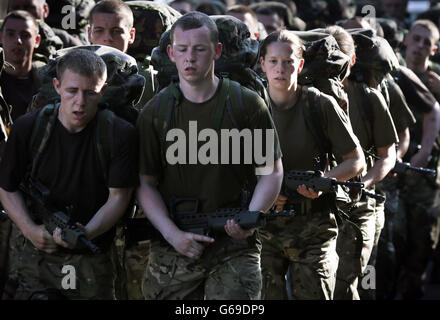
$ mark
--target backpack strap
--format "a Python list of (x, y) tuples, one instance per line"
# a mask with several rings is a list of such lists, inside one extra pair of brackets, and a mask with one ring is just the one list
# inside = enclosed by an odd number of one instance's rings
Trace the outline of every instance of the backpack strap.
[(243, 100), (241, 85), (234, 81), (230, 81), (230, 87), (228, 99), (226, 101), (226, 107), (228, 114), (234, 125), (238, 130), (242, 130), (244, 128), (248, 128), (250, 121), (249, 116), (246, 110), (244, 105)]
[(49, 104), (42, 108), (43, 109), (39, 112), (33, 127), (30, 142), (30, 153), (33, 160), (31, 164), (30, 175), (31, 178), (35, 178), (41, 156), (53, 131), (58, 115), (59, 105)]
[(331, 143), (324, 133), (323, 129), (323, 125), (324, 122), (322, 114), (321, 98), (321, 94), (318, 89), (307, 88), (308, 103), (303, 105), (303, 110), (304, 118), (307, 128), (314, 138), (314, 139), (317, 144), (320, 154), (319, 156), (320, 160), (321, 170), (324, 171), (326, 165), (329, 159), (329, 155), (331, 154)]

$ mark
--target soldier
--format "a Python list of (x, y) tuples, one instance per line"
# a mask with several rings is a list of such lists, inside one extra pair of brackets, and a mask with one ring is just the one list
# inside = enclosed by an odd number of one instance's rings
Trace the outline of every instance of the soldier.
[(0, 78), (0, 85), (6, 101), (12, 108), (10, 115), (13, 122), (20, 116), (25, 114), (34, 94), (38, 91), (40, 84), (38, 73), (33, 62), (33, 54), (35, 49), (39, 46), (41, 38), (39, 34), (39, 30), (38, 25), (34, 17), (26, 11), (12, 11), (6, 17), (0, 30), (0, 41), (3, 47), (6, 61), (11, 65), (6, 67)]
[[(61, 58), (57, 65), (57, 76), (53, 81), (55, 89), (61, 98), (61, 102), (27, 114), (16, 121), (11, 130), (0, 167), (0, 201), (14, 224), (16, 237), (21, 239), (15, 242), (18, 256), (17, 265), (19, 284), (15, 299), (113, 299), (113, 270), (110, 258), (109, 249), (114, 233), (113, 226), (128, 206), (132, 192), (138, 181), (136, 174), (137, 166), (136, 129), (127, 122), (117, 117), (112, 117), (110, 112), (98, 111), (98, 104), (106, 87), (106, 65), (100, 57), (88, 50), (74, 50)], [(74, 221), (79, 222), (78, 228), (101, 249), (101, 253), (92, 254), (89, 249), (67, 243), (62, 239), (62, 229), (56, 228), (51, 235), (34, 215), (41, 210), (64, 211)], [(23, 185), (38, 187), (43, 196), (44, 204), (29, 196), (28, 191), (25, 199), (20, 191)], [(72, 266), (75, 273), (71, 284), (67, 286), (63, 283), (65, 265)], [(100, 146), (111, 150), (112, 156), (100, 161), (104, 157), (99, 150)], [(105, 138), (99, 128), (109, 123), (112, 118), (111, 130), (106, 130)], [(42, 184), (48, 189), (49, 194), (41, 189)]]
[[(227, 160), (218, 165), (201, 161), (194, 164), (185, 164), (188, 152), (186, 145), (178, 153), (185, 159), (174, 164), (170, 161), (171, 142), (167, 139), (172, 132), (181, 132), (191, 141), (196, 138), (189, 130), (190, 122), (197, 123), (197, 134), (217, 128), (218, 132), (237, 128), (237, 121), (253, 135), (253, 130), (258, 128), (267, 134), (274, 133), (273, 122), (266, 105), (257, 94), (228, 79), (217, 78), (214, 74), (214, 62), (221, 56), (222, 46), (218, 41), (218, 31), (216, 25), (208, 16), (198, 12), (193, 12), (180, 17), (171, 28), (171, 43), (168, 47), (169, 58), (177, 65), (179, 84), (171, 83), (145, 106), (138, 119), (138, 128), (140, 135), (140, 173), (141, 185), (138, 191), (138, 200), (147, 216), (163, 237), (162, 241), (153, 241), (143, 287), (145, 299), (259, 299), (261, 290), (260, 243), (255, 229), (244, 230), (233, 220), (228, 220), (223, 232), (215, 233), (214, 238), (180, 230), (180, 225), (171, 214), (192, 209), (197, 212), (208, 213), (218, 209), (243, 205), (245, 209), (267, 211), (272, 205), (280, 188), (282, 177), (282, 167), (277, 135), (260, 142), (271, 145), (268, 152), (274, 164), (267, 163), (268, 172), (257, 181), (255, 174), (256, 163), (231, 165), (225, 153), (230, 149), (221, 147), (219, 157)], [(231, 115), (240, 110), (249, 117), (238, 118)], [(247, 153), (240, 142), (238, 152)], [(163, 114), (171, 114), (169, 121), (162, 118)], [(231, 96), (231, 103), (225, 102), (226, 95)], [(236, 98), (243, 100), (241, 104), (234, 102)]]
[(258, 20), (258, 19), (254, 11), (250, 9), (246, 6), (241, 5), (237, 5), (229, 8), (226, 14), (229, 15), (233, 16), (244, 22), (247, 26), (249, 30), (250, 34), (250, 38), (258, 40), (259, 39)]
[(23, 10), (29, 12), (37, 20), (39, 27), (39, 33), (41, 37), (41, 41), (39, 46), (34, 53), (34, 62), (36, 62), (39, 67), (45, 64), (55, 55), (56, 51), (63, 48), (63, 40), (55, 34), (51, 27), (44, 22), (44, 18), (47, 13), (46, 7), (44, 5), (45, 0), (10, 0), (8, 11), (19, 10)]
[[(260, 49), (260, 60), (262, 68), (267, 76), (274, 120), (280, 137), (281, 148), (284, 155), (284, 170), (315, 170), (314, 159), (319, 158), (320, 170), (326, 170), (328, 163), (324, 152), (320, 146), (324, 144), (316, 130), (319, 127), (310, 125), (315, 121), (320, 121), (319, 128), (323, 128), (323, 138), (331, 142), (331, 152), (342, 159), (341, 163), (329, 171), (324, 172), (324, 177), (334, 178), (341, 181), (350, 179), (364, 170), (365, 163), (361, 147), (350, 126), (348, 118), (333, 97), (320, 92), (314, 88), (309, 88), (298, 85), (297, 78), (303, 67), (302, 44), (298, 36), (284, 30), (270, 34), (263, 42)], [(284, 195), (279, 195), (277, 201), (277, 210), (292, 207), (296, 213), (295, 217), (284, 218), (267, 224), (261, 232), (263, 241), (262, 258), (263, 288), (262, 295), (263, 299), (287, 299), (285, 273), (290, 272), (290, 289), (293, 299), (333, 299), (338, 261), (336, 250), (336, 241), (338, 234), (338, 226), (336, 220), (336, 195), (332, 193), (325, 193), (300, 185), (297, 191), (300, 195), (289, 199)], [(320, 106), (320, 116), (313, 119), (307, 110)]]
[(91, 44), (97, 44), (110, 46), (118, 49), (125, 53), (130, 45), (134, 43), (136, 31), (133, 27), (134, 17), (133, 19), (133, 14), (129, 6), (120, 0), (103, 0), (96, 4), (90, 12), (90, 26), (88, 30), (88, 37)]
[[(378, 84), (373, 77), (365, 80), (369, 85), (352, 80), (346, 77), (343, 81), (344, 88), (348, 95), (350, 121), (355, 134), (358, 138), (366, 156), (367, 170), (361, 179), (366, 189), (374, 192), (374, 185), (383, 179), (395, 165), (396, 159), (396, 150), (395, 145), (398, 141), (396, 130), (384, 98), (381, 93), (377, 90)], [(340, 259), (339, 263), (335, 293), (335, 299), (360, 300), (357, 288), (358, 278), (366, 269), (374, 244), (376, 229), (376, 223), (375, 200), (361, 194), (360, 199), (350, 211), (350, 220), (358, 226), (362, 233), (362, 250), (359, 255), (355, 250), (357, 245), (356, 241), (351, 230), (351, 225), (345, 224), (341, 227), (337, 245), (337, 251)], [(356, 59), (355, 46), (351, 35), (339, 26), (333, 26), (326, 29), (337, 41), (341, 51), (350, 57), (350, 69), (354, 66)]]
[[(429, 70), (429, 58), (435, 51), (438, 38), (438, 30), (431, 21), (416, 21), (404, 41), (406, 48), (406, 61), (408, 68), (400, 68), (399, 72), (394, 74), (417, 120), (416, 126), (411, 128), (411, 139), (410, 150), (404, 159), (415, 166), (437, 169), (438, 165), (440, 149), (437, 141), (440, 125), (440, 117), (439, 104), (432, 95), (436, 94), (436, 87), (439, 80), (435, 73)], [(407, 223), (394, 226), (396, 251), (399, 261), (399, 278), (396, 282), (398, 286), (397, 290), (404, 299), (420, 299), (423, 295), (423, 279), (429, 259), (438, 240), (439, 227), (438, 222), (438, 182), (431, 178), (416, 173), (405, 175), (400, 192), (399, 215), (401, 220)], [(431, 91), (426, 88), (420, 80), (424, 82)]]

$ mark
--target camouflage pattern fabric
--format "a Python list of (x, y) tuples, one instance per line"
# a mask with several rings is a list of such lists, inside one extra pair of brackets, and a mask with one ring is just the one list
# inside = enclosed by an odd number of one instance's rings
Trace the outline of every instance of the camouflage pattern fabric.
[(350, 220), (358, 226), (362, 233), (362, 249), (360, 257), (356, 253), (356, 237), (353, 228), (350, 224), (344, 223), (339, 230), (340, 232), (337, 241), (337, 252), (339, 256), (339, 264), (337, 274), (335, 293), (334, 300), (360, 300), (357, 288), (359, 278), (365, 270), (371, 255), (375, 238), (376, 228), (375, 199), (369, 198), (362, 198), (353, 208), (350, 213)]
[[(44, 21), (53, 28), (66, 31), (71, 35), (79, 40), (84, 45), (88, 44), (87, 27), (89, 23), (89, 14), (91, 10), (95, 5), (95, 1), (91, 0), (46, 0), (50, 8), (49, 16)], [(72, 23), (66, 16), (71, 12), (71, 9), (67, 10), (64, 14), (62, 11), (65, 6), (71, 6), (65, 8), (74, 8), (74, 29), (64, 29), (62, 23), (65, 19), (67, 23)]]
[(125, 3), (132, 9), (134, 17), (134, 27), (136, 30), (136, 35), (134, 43), (130, 45), (127, 51), (128, 54), (136, 58), (136, 60), (143, 60), (146, 56), (151, 55), (153, 48), (158, 47), (162, 33), (170, 29), (172, 25), (181, 15), (180, 13), (164, 3), (151, 1), (129, 1)]
[[(114, 299), (113, 286), (113, 270), (109, 252), (96, 255), (88, 254), (66, 254), (62, 253), (46, 254), (34, 247), (31, 242), (23, 237), (23, 235), (17, 234), (15, 253), (16, 255), (15, 266), (18, 277), (18, 286), (15, 297), (16, 300), (32, 300), (75, 299), (102, 299), (109, 300)], [(67, 274), (62, 274), (62, 268), (66, 265), (74, 266), (76, 273), (76, 289), (62, 289), (62, 283), (63, 279)]]
[(134, 106), (138, 109), (142, 109), (149, 100), (154, 96), (157, 91), (158, 84), (156, 79), (157, 71), (153, 67), (151, 63), (151, 56), (146, 56), (144, 60), (137, 63), (139, 71), (139, 74), (143, 76), (146, 80), (143, 92), (141, 97), (138, 103)]
[(260, 232), (263, 244), (261, 258), (263, 280), (262, 299), (271, 300), (287, 299), (285, 276), (290, 266), (290, 291), (294, 300), (329, 300), (333, 299), (338, 261), (336, 250), (336, 240), (338, 233), (336, 218), (332, 212), (310, 212), (303, 214), (298, 213), (294, 218), (279, 218), (274, 221), (270, 221)]
[(323, 29), (318, 29), (305, 32), (293, 31), (303, 42), (305, 48), (303, 55), (305, 62), (304, 67), (298, 78), (298, 84), (313, 86), (321, 91), (334, 97), (340, 106), (345, 110), (348, 103), (348, 98), (341, 81), (346, 77), (349, 67), (350, 58), (341, 51), (335, 38), (329, 34), (325, 33)]
[(148, 300), (180, 299), (193, 300), (253, 300), (260, 299), (261, 285), (260, 250), (251, 243), (255, 241), (255, 236), (247, 239), (238, 240), (232, 239), (225, 235), (214, 237), (216, 241), (208, 246), (200, 259), (195, 261), (177, 253), (170, 245), (156, 241), (152, 242), (149, 260), (142, 286), (143, 296)]
[(440, 200), (439, 190), (435, 188), (423, 177), (416, 174), (409, 174), (405, 177), (404, 184), (401, 190), (401, 202), (399, 215), (404, 216), (406, 223), (406, 229), (403, 237), (396, 232), (393, 235), (397, 256), (402, 257), (397, 289), (404, 299), (418, 299), (422, 297), (423, 293), (423, 283), (425, 276), (425, 271), (429, 260), (433, 254), (439, 238)]
[(166, 30), (162, 35), (160, 39), (159, 46), (155, 47), (152, 52), (151, 57), (151, 63), (157, 72), (156, 78), (158, 82), (158, 87), (157, 92), (164, 88), (172, 81), (178, 78), (177, 73), (178, 75), (177, 69), (175, 65), (169, 58), (167, 51), (167, 46), (171, 43), (170, 36), (170, 30)]

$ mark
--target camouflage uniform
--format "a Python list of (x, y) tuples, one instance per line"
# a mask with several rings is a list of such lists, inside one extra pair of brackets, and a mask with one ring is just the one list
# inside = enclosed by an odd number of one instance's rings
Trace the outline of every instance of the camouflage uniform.
[[(71, 254), (59, 252), (50, 255), (36, 249), (31, 242), (24, 237), (14, 224), (13, 239), (10, 240), (15, 246), (15, 254), (12, 258), (13, 265), (18, 281), (18, 286), (14, 299), (19, 300), (41, 300), (66, 299), (104, 299), (109, 300), (114, 299), (112, 282), (113, 280), (113, 273), (110, 256), (109, 252), (95, 255), (91, 254)], [(63, 267), (68, 265), (74, 266), (76, 274), (75, 281), (76, 289), (63, 289), (62, 281), (68, 274), (62, 272)]]
[[(357, 247), (350, 224), (344, 224), (341, 229), (337, 245), (337, 251), (340, 258), (340, 263), (338, 269), (335, 293), (335, 299), (360, 299), (357, 289), (357, 280), (365, 270), (371, 255), (377, 231), (384, 224), (376, 223), (380, 218), (375, 209), (376, 201), (363, 195), (349, 212), (350, 220), (362, 231), (362, 249), (360, 253), (356, 251)], [(349, 113), (354, 132), (360, 141), (365, 153), (368, 171), (374, 166), (373, 156), (368, 154), (375, 148), (385, 147), (398, 142), (397, 134), (385, 100), (379, 91), (369, 88), (364, 84), (349, 80), (346, 86), (349, 99)]]
[[(260, 248), (250, 246), (251, 239), (234, 240), (226, 239), (227, 236), (215, 237), (216, 241), (206, 248), (202, 256), (197, 262), (179, 254), (168, 244), (153, 242), (146, 272), (142, 288), (146, 300), (164, 299), (211, 300), (222, 300), (226, 299), (237, 300), (255, 300), (260, 299), (261, 285), (261, 271), (254, 266), (260, 264)], [(252, 238), (256, 239), (256, 234)]]
[(313, 201), (315, 207), (320, 201), (323, 207), (318, 211), (312, 210), (312, 200), (306, 200), (304, 208), (308, 207), (308, 210), (295, 210), (297, 215), (292, 218), (280, 218), (267, 224), (261, 232), (263, 247), (261, 258), (263, 279), (262, 299), (269, 300), (284, 300), (288, 298), (286, 290), (286, 271), (290, 272), (290, 288), (293, 299), (302, 300), (332, 300), (335, 286), (338, 257), (336, 253), (336, 240), (338, 233), (338, 226), (334, 215), (327, 204), (327, 199), (323, 198), (318, 201)]

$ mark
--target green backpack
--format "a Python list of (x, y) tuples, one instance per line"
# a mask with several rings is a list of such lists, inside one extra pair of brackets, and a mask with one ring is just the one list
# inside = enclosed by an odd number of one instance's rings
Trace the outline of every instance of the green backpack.
[(144, 60), (145, 56), (150, 56), (154, 47), (158, 47), (162, 33), (170, 29), (173, 24), (181, 15), (180, 13), (171, 7), (164, 3), (152, 1), (127, 1), (126, 3), (132, 11), (134, 16), (134, 27), (136, 30), (136, 35), (134, 43), (128, 47), (127, 53), (140, 61)]
[(34, 96), (32, 103), (31, 110), (37, 109), (49, 104), (56, 104), (60, 99), (53, 86), (52, 80), (56, 75), (56, 65), (59, 58), (70, 51), (80, 48), (93, 51), (103, 59), (107, 67), (107, 82), (108, 86), (100, 102), (100, 107), (104, 109), (108, 109), (114, 112), (118, 116), (135, 125), (139, 111), (134, 106), (141, 97), (145, 83), (145, 78), (138, 74), (138, 70), (136, 62), (134, 58), (114, 48), (100, 45), (91, 45), (89, 46), (81, 46), (64, 49), (57, 51), (56, 58), (52, 60), (45, 66), (39, 69), (39, 73), (42, 83), (41, 89), (38, 94)]
[(298, 78), (298, 83), (302, 85), (312, 86), (325, 93), (334, 97), (338, 103), (345, 111), (348, 99), (343, 87), (342, 82), (348, 72), (350, 59), (341, 51), (335, 38), (322, 30), (302, 31), (291, 31), (301, 39), (304, 45), (303, 57), (305, 61), (303, 69)]

